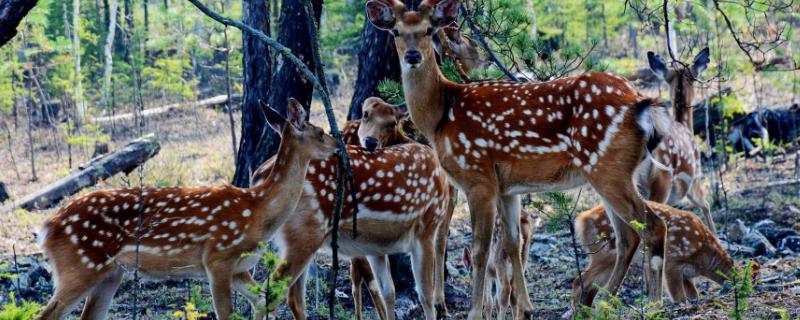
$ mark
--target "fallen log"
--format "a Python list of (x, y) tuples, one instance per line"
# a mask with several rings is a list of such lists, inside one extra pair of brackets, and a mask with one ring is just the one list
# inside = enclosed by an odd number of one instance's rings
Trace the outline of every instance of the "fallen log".
[(85, 187), (93, 185), (99, 180), (108, 178), (120, 172), (129, 173), (149, 159), (156, 155), (160, 150), (160, 145), (154, 134), (149, 134), (140, 138), (131, 141), (124, 147), (112, 153), (100, 156), (79, 167), (79, 170), (33, 194), (27, 196), (0, 210), (5, 213), (18, 208), (29, 210), (37, 210), (46, 209), (58, 204), (60, 200), (76, 193)]
[[(188, 103), (177, 103), (155, 108), (145, 109), (142, 114), (146, 118), (170, 112), (178, 109), (190, 107), (207, 107), (225, 104), (227, 101), (227, 95), (219, 95), (210, 98)], [(133, 113), (125, 113), (117, 115), (109, 116), (97, 117), (92, 120), (93, 123), (100, 124), (109, 124), (113, 122), (128, 122), (134, 120), (135, 114)], [(241, 101), (241, 95), (233, 95), (231, 100), (234, 102)]]

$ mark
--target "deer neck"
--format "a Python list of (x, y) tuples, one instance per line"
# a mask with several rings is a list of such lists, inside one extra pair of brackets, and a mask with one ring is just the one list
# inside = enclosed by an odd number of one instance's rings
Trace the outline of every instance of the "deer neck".
[(432, 50), (423, 58), (423, 62), (418, 68), (412, 69), (405, 67), (402, 68), (402, 79), (404, 91), (404, 95), (412, 120), (422, 134), (430, 141), (434, 141), (434, 136), (443, 116), (447, 109), (445, 102), (446, 95), (444, 90), (449, 82), (442, 74), (437, 64)]
[(693, 125), (692, 104), (691, 104), (693, 88), (681, 80), (677, 80), (672, 89), (673, 106), (673, 110), (675, 121), (684, 124), (693, 134)]
[[(257, 222), (262, 224), (264, 234), (273, 234), (275, 230), (284, 223), (296, 208), (303, 193), (306, 172), (311, 159), (307, 152), (303, 152), (298, 142), (288, 138), (284, 138), (281, 143), (270, 174), (261, 183), (249, 189), (257, 196), (256, 207), (253, 213)], [(283, 137), (287, 137), (288, 132), (284, 131)]]

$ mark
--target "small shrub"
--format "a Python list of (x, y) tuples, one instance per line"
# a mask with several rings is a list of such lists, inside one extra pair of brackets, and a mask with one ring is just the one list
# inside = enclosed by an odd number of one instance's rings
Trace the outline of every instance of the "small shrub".
[(9, 296), (10, 302), (3, 305), (0, 311), (0, 320), (26, 320), (35, 319), (38, 314), (44, 307), (35, 302), (26, 301), (22, 301), (22, 304), (17, 304), (15, 296), (12, 291)]

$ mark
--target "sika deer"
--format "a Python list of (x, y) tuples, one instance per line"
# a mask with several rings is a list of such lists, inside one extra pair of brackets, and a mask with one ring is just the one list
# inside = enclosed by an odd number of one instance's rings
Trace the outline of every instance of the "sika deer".
[[(666, 224), (669, 229), (660, 237), (666, 237), (664, 255), (652, 257), (645, 268), (663, 270), (664, 274), (663, 280), (672, 299), (677, 302), (698, 298), (697, 291), (692, 282), (693, 278), (702, 276), (721, 284), (725, 281), (725, 277), (730, 277), (734, 262), (715, 236), (694, 214), (648, 200), (648, 204)], [(616, 246), (612, 240), (614, 233), (604, 207), (600, 205), (582, 213), (576, 218), (575, 225), (576, 232), (585, 252), (589, 253), (589, 265), (582, 275), (584, 286), (582, 300), (579, 279), (573, 281), (573, 295), (574, 307), (578, 307), (577, 302), (590, 307), (599, 288), (611, 275), (616, 254)], [(756, 263), (754, 270), (758, 267)]]
[[(105, 319), (112, 298), (121, 281), (124, 269), (138, 266), (143, 273), (156, 277), (205, 277), (209, 279), (216, 314), (219, 319), (230, 319), (232, 287), (246, 297), (256, 310), (261, 299), (248, 290), (247, 285), (255, 284), (248, 271), (257, 261), (257, 257), (243, 257), (244, 253), (257, 251), (260, 242), (268, 240), (297, 207), (309, 162), (313, 159), (327, 158), (338, 150), (336, 140), (306, 121), (305, 112), (296, 100), (290, 99), (288, 120), (270, 108), (265, 108), (269, 124), (282, 138), (274, 168), (264, 182), (247, 189), (225, 186), (182, 188), (136, 188), (95, 191), (72, 200), (45, 223), (39, 235), (42, 247), (52, 263), (56, 291), (42, 314), (42, 319), (61, 319), (81, 297), (88, 296), (81, 319)], [(257, 310), (257, 319), (264, 318)]]
[[(401, 66), (405, 98), (413, 121), (424, 136), (430, 140), (443, 167), (456, 186), (466, 194), (470, 210), (473, 234), (473, 267), (470, 319), (481, 318), (487, 261), (497, 207), (506, 234), (504, 248), (512, 257), (513, 287), (521, 302), (515, 309), (515, 315), (532, 316), (532, 307), (523, 274), (519, 240), (519, 194), (550, 190), (562, 190), (590, 183), (612, 209), (619, 250), (614, 273), (606, 287), (614, 294), (623, 280), (639, 241), (638, 235), (628, 224), (635, 220), (647, 224), (641, 235), (657, 234), (664, 224), (646, 207), (633, 182), (634, 171), (644, 158), (647, 147), (654, 147), (668, 130), (669, 116), (655, 101), (638, 93), (621, 77), (605, 73), (588, 73), (543, 83), (517, 83), (493, 81), (463, 85), (446, 80), (436, 63), (431, 34), (457, 20), (458, 0), (424, 0), (417, 11), (406, 11), (404, 5), (396, 0), (367, 1), (367, 16), (372, 24), (394, 35)], [(658, 238), (645, 237), (649, 255), (661, 255), (663, 246)], [(658, 288), (648, 288), (654, 297)]]
[[(705, 47), (695, 58), (691, 67), (683, 67), (675, 69), (669, 69), (661, 58), (652, 52), (648, 52), (648, 59), (650, 67), (656, 76), (669, 84), (673, 107), (674, 121), (669, 132), (653, 152), (655, 159), (670, 168), (672, 172), (666, 172), (651, 165), (643, 166), (640, 177), (641, 190), (649, 200), (676, 206), (685, 196), (695, 206), (701, 209), (712, 234), (716, 234), (710, 207), (706, 199), (706, 193), (702, 183), (702, 173), (700, 151), (693, 134), (692, 101), (694, 94), (694, 83), (699, 75), (705, 70), (709, 61), (709, 49)], [(644, 167), (651, 168), (647, 171)]]
[[(491, 318), (492, 309), (497, 309), (497, 319), (501, 319), (505, 318), (507, 307), (516, 305), (517, 298), (513, 294), (513, 285), (511, 277), (512, 273), (511, 264), (511, 257), (502, 247), (504, 240), (505, 233), (495, 233), (492, 240), (489, 256), (489, 263), (487, 267), (487, 285), (484, 300), (484, 314), (487, 318)], [(522, 255), (521, 259), (524, 268), (527, 265), (533, 234), (539, 226), (541, 220), (528, 211), (523, 210), (520, 216), (520, 226), (521, 243)], [(502, 226), (496, 226), (496, 228), (502, 228)]]
[[(352, 203), (349, 197), (345, 199), (340, 226), (339, 253), (351, 257), (366, 257), (375, 275), (379, 278), (380, 292), (388, 313), (383, 317), (393, 318), (394, 306), (394, 289), (385, 255), (410, 251), (417, 290), (426, 319), (435, 319), (434, 303), (444, 303), (443, 283), (444, 263), (443, 259), (450, 216), (449, 203), (449, 188), (444, 174), (431, 148), (417, 143), (391, 144), (407, 138), (399, 134), (397, 125), (399, 112), (387, 109), (387, 105), (380, 100), (368, 99), (364, 104), (365, 117), (358, 126), (359, 140), (377, 149), (369, 151), (359, 146), (348, 146), (347, 151), (351, 159), (356, 187), (356, 202), (359, 207), (357, 239), (352, 238)], [(285, 261), (273, 275), (278, 278), (289, 276), (293, 279), (288, 298), (289, 307), (296, 319), (305, 319), (304, 292), (305, 270), (311, 258), (329, 239), (334, 202), (336, 158), (311, 162), (307, 179), (309, 183), (304, 192), (296, 213), (292, 215), (279, 231), (275, 241)], [(257, 171), (253, 179), (260, 182), (275, 160), (268, 160)]]

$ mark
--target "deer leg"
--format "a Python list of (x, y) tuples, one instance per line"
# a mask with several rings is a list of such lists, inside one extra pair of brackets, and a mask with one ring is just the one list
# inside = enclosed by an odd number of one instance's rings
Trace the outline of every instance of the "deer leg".
[(494, 226), (496, 205), (496, 190), (486, 187), (478, 187), (483, 186), (496, 185), (493, 183), (487, 183), (483, 184), (479, 184), (467, 191), (467, 195), (473, 234), (472, 253), (473, 268), (472, 271), (472, 284), (471, 307), (470, 311), (468, 315), (468, 319), (478, 319), (482, 316), (487, 263)]
[(617, 249), (614, 266), (605, 285), (607, 292), (612, 295), (616, 294), (621, 284), (625, 277), (631, 262), (637, 250), (640, 239), (634, 230), (616, 214), (612, 214), (610, 206), (606, 205), (610, 220), (616, 237), (615, 246)]
[[(39, 316), (44, 320), (58, 320), (63, 318), (74, 306), (81, 298), (87, 294), (101, 281), (106, 278), (104, 273), (92, 273), (85, 270), (75, 270), (75, 272), (69, 272), (57, 273), (59, 262), (53, 261), (57, 275), (59, 280), (56, 284), (54, 294), (43, 311)], [(72, 264), (78, 266), (74, 268), (82, 268), (81, 262), (76, 261)]]
[[(515, 315), (520, 316), (521, 312), (532, 311), (533, 307), (529, 297), (524, 274), (524, 264), (522, 261), (521, 247), (522, 241), (520, 233), (520, 215), (521, 207), (519, 194), (518, 195), (504, 196), (500, 198), (501, 212), (499, 213), (503, 229), (505, 233), (502, 244), (505, 252), (509, 255), (512, 267), (511, 282), (510, 288), (501, 288), (504, 290), (513, 290), (512, 294), (515, 296), (517, 304), (513, 306), (513, 311)], [(504, 308), (508, 304), (503, 304), (499, 307)]]
[(667, 284), (667, 288), (670, 296), (674, 302), (682, 302), (686, 300), (686, 293), (684, 290), (684, 277), (679, 268), (673, 266), (666, 268), (664, 276), (665, 276), (665, 281)]
[(385, 304), (386, 314), (386, 319), (395, 320), (396, 293), (390, 270), (388, 256), (368, 256), (367, 258), (374, 274), (378, 280), (378, 284), (380, 285), (380, 289), (383, 302)]
[(436, 314), (434, 304), (434, 282), (435, 252), (433, 238), (418, 240), (414, 246), (411, 256), (412, 262), (413, 273), (415, 280), (416, 290), (424, 312), (426, 319), (431, 320), (436, 320)]
[[(613, 271), (616, 259), (616, 253), (610, 250), (604, 251), (602, 250), (589, 255), (590, 259), (587, 269), (581, 274), (581, 278), (573, 281), (573, 307), (577, 315), (580, 310), (580, 305), (591, 307), (595, 297), (599, 293), (599, 288), (607, 283)], [(583, 280), (583, 292), (581, 293), (580, 285)]]
[(715, 226), (709, 204), (706, 198), (706, 193), (701, 183), (701, 179), (697, 179), (692, 185), (687, 196), (689, 200), (694, 206), (698, 208), (702, 211), (708, 227), (712, 234), (716, 235), (716, 231)]
[(294, 319), (304, 319), (306, 307), (305, 306), (305, 300), (306, 282), (307, 272), (303, 270), (299, 275), (294, 283), (289, 287), (288, 292), (288, 304), (293, 314), (302, 315), (302, 318), (296, 317)]
[(380, 287), (371, 269), (368, 259), (361, 257), (351, 259), (351, 281), (355, 310), (356, 319), (362, 319), (362, 314), (361, 283), (365, 283), (369, 292), (371, 298), (378, 314), (381, 319), (386, 319), (386, 306), (380, 294)]
[(241, 272), (233, 275), (232, 288), (246, 298), (251, 305), (252, 312), (255, 320), (263, 320), (266, 316), (265, 311), (266, 307), (257, 294), (253, 294), (250, 290), (250, 287), (257, 285), (257, 282), (254, 280), (249, 272)]
[(206, 274), (209, 280), (211, 291), (213, 304), (217, 319), (224, 320), (230, 319), (232, 310), (232, 276), (233, 262), (237, 259), (216, 258), (218, 259), (207, 259), (206, 266)]
[(435, 301), (438, 317), (449, 317), (449, 313), (446, 306), (445, 285), (445, 279), (447, 247), (447, 243), (449, 232), (449, 226), (455, 206), (457, 197), (457, 189), (450, 185), (450, 199), (447, 200), (447, 205), (445, 215), (437, 231), (436, 248), (435, 284)]
[(355, 319), (360, 320), (362, 319), (362, 302), (361, 289), (362, 277), (359, 264), (361, 264), (360, 259), (362, 258), (352, 258), (350, 261), (350, 273), (351, 287), (352, 295), (354, 303), (354, 309)]
[(697, 299), (699, 295), (697, 290), (691, 279), (687, 277), (684, 277), (683, 285), (683, 289), (688, 299), (692, 300)]
[(124, 274), (124, 270), (120, 267), (115, 265), (106, 278), (93, 289), (87, 299), (80, 319), (106, 319), (107, 313), (112, 299), (120, 284)]

